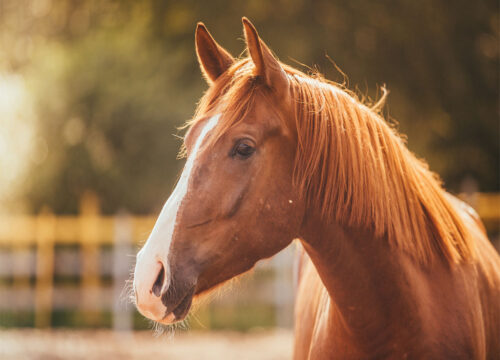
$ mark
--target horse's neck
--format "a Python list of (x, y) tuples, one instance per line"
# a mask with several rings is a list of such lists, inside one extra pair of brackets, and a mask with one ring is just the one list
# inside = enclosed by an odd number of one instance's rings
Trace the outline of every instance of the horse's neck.
[(405, 328), (409, 333), (405, 335), (410, 337), (412, 330), (409, 325), (402, 330), (401, 324), (410, 324), (417, 326), (415, 319), (405, 318), (405, 314), (416, 314), (416, 306), (408, 280), (411, 276), (408, 271), (413, 271), (410, 261), (400, 254), (391, 250), (385, 239), (376, 239), (368, 231), (348, 230), (334, 224), (326, 226), (319, 222), (309, 221), (304, 228), (303, 244), (329, 293), (331, 300), (334, 304), (330, 309), (340, 314), (332, 314), (331, 320), (342, 324), (332, 324), (332, 326), (341, 325), (346, 327), (346, 333), (354, 338), (350, 339), (356, 343), (369, 341), (375, 346), (391, 341), (394, 331), (398, 332), (404, 337)]

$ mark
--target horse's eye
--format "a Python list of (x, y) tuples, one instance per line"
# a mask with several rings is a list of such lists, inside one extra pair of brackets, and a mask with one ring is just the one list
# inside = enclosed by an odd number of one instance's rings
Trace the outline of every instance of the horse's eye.
[(231, 154), (234, 158), (235, 156), (240, 158), (245, 159), (251, 156), (255, 151), (254, 142), (248, 139), (243, 139), (239, 141), (238, 141), (234, 147), (231, 153)]

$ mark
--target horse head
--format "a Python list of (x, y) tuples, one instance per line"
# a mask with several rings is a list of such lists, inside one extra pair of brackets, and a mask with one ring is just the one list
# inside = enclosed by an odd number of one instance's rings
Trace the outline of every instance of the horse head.
[(196, 50), (202, 71), (210, 86), (203, 99), (184, 139), (184, 146), (187, 159), (178, 183), (165, 204), (147, 241), (138, 254), (134, 276), (134, 287), (137, 307), (144, 316), (162, 323), (170, 323), (184, 319), (189, 311), (193, 298), (252, 268), (258, 260), (272, 256), (289, 244), (297, 235), (304, 211), (293, 185), (293, 167), (296, 150), (296, 135), (287, 123), (291, 119), (288, 79), (284, 69), (258, 35), (253, 25), (244, 17), (243, 24), (249, 58), (236, 60), (214, 40), (203, 24), (198, 24), (196, 31)]

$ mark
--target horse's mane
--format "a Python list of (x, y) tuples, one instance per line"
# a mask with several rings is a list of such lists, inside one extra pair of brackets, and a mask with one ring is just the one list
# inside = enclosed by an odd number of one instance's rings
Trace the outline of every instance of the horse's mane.
[[(401, 249), (420, 262), (429, 263), (439, 256), (450, 264), (468, 260), (473, 256), (472, 242), (462, 220), (448, 199), (437, 176), (429, 170), (427, 164), (413, 155), (393, 127), (389, 126), (376, 109), (365, 104), (341, 85), (326, 81), (319, 75), (309, 76), (286, 65), (282, 65), (288, 77), (295, 110), (295, 121), (288, 121), (288, 125), (296, 130), (297, 138), (294, 177), (295, 184), (310, 206), (316, 207), (325, 219), (337, 222), (346, 226), (370, 229), (378, 236), (386, 236), (391, 245)], [(247, 58), (237, 62), (213, 84), (200, 101), (195, 116), (187, 125), (193, 124), (222, 104), (224, 108), (220, 123), (217, 128), (217, 138), (226, 132), (231, 126), (245, 118), (245, 114), (251, 107), (258, 93), (268, 91), (263, 83), (253, 75), (253, 63)]]

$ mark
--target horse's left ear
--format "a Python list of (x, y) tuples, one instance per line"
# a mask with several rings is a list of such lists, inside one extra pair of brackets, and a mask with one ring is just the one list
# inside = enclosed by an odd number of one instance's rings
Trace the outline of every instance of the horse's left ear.
[(253, 24), (244, 16), (242, 20), (244, 28), (245, 37), (249, 54), (255, 66), (255, 75), (259, 76), (263, 78), (267, 86), (276, 91), (280, 92), (288, 89), (288, 79), (286, 74), (279, 62), (273, 55), (271, 51), (267, 46), (260, 38)]

